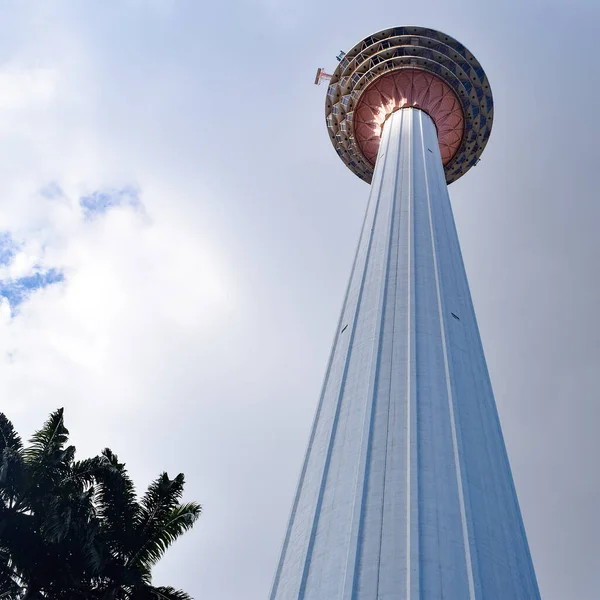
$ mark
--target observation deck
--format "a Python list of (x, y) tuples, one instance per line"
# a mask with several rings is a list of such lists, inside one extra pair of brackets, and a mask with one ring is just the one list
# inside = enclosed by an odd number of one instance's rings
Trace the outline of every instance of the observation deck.
[(408, 107), (418, 108), (429, 114), (435, 123), (447, 184), (455, 181), (477, 163), (488, 141), (493, 121), (493, 101), (491, 89), (483, 68), (470, 51), (452, 37), (431, 29), (410, 26), (386, 29), (362, 40), (344, 55), (332, 76), (326, 98), (326, 122), (329, 135), (336, 151), (345, 164), (360, 178), (371, 183), (384, 123), (393, 112)]

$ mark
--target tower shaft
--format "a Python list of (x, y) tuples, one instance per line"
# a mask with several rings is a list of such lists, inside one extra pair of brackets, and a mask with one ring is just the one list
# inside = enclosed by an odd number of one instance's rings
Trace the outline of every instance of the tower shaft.
[(384, 126), (363, 227), (270, 599), (274, 600), (539, 600), (539, 594), (498, 418), (451, 209), (435, 125), (425, 111), (405, 107), (391, 114)]

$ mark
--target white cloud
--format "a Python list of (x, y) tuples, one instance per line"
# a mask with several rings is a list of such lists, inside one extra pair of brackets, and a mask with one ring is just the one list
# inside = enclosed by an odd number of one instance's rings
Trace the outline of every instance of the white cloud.
[(50, 102), (53, 98), (56, 90), (58, 74), (54, 69), (40, 68), (27, 69), (16, 65), (5, 67), (0, 71), (0, 110), (23, 110), (32, 106)]
[[(58, 268), (65, 274), (65, 282), (58, 286), (37, 291), (23, 304), (19, 315), (2, 323), (0, 355), (11, 355), (10, 368), (3, 379), (4, 397), (17, 398), (16, 389), (7, 389), (15, 385), (20, 388), (18, 405), (27, 391), (20, 377), (27, 373), (37, 379), (60, 377), (71, 394), (84, 394), (86, 390), (75, 387), (67, 380), (75, 375), (100, 389), (104, 386), (121, 388), (120, 375), (143, 388), (143, 372), (158, 367), (152, 361), (159, 359), (160, 353), (151, 349), (169, 351), (167, 336), (189, 342), (197, 335), (208, 335), (233, 309), (235, 302), (232, 284), (209, 243), (149, 219), (144, 213), (129, 206), (113, 208), (93, 221), (85, 221), (80, 210), (55, 204), (49, 212), (45, 231), (20, 232), (28, 241), (6, 269), (12, 277), (27, 275), (41, 262), (47, 268)], [(123, 391), (116, 400), (131, 406), (139, 400)], [(140, 344), (146, 345), (147, 359), (138, 365)]]

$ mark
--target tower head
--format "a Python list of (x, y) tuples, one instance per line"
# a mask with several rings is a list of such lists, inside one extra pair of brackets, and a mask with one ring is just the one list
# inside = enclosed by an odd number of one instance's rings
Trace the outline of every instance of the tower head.
[(435, 30), (419, 27), (398, 27), (381, 31), (362, 40), (343, 56), (331, 78), (326, 101), (326, 121), (330, 138), (338, 155), (357, 176), (370, 183), (385, 120), (395, 111), (407, 107), (419, 108), (430, 115), (437, 128), (440, 151), (448, 184), (456, 180), (477, 163), (490, 135), (493, 117), (493, 102), (491, 88), (481, 65), (465, 47), (453, 38)]

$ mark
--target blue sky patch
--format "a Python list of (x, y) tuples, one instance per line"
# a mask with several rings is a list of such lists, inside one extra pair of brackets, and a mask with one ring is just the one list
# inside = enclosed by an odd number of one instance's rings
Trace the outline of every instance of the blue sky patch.
[(13, 311), (34, 292), (38, 290), (60, 282), (64, 281), (64, 277), (63, 273), (56, 269), (52, 268), (45, 271), (38, 271), (33, 274), (14, 279), (10, 279), (0, 280), (0, 297), (6, 298), (9, 302)]
[(86, 220), (91, 220), (98, 216), (106, 213), (112, 208), (120, 206), (128, 206), (134, 208), (139, 208), (141, 204), (139, 197), (139, 190), (131, 186), (127, 186), (119, 189), (113, 189), (99, 190), (85, 196), (81, 197), (79, 202)]
[(10, 233), (6, 232), (0, 232), (0, 266), (9, 264), (15, 255), (19, 248), (19, 245), (15, 242)]

